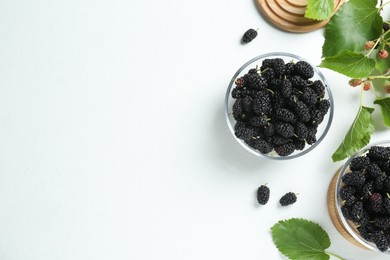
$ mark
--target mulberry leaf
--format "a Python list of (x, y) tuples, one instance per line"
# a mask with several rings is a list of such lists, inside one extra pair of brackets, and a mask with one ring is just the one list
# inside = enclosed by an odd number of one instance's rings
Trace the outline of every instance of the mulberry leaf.
[(362, 52), (365, 41), (376, 39), (381, 35), (383, 20), (379, 13), (377, 7), (376, 9), (377, 0), (350, 0), (342, 5), (336, 13), (334, 14), (325, 28), (325, 41), (323, 46), (322, 55), (324, 57), (329, 57), (334, 56), (343, 51)]
[(291, 259), (297, 259), (301, 260), (305, 259), (318, 260), (325, 260), (329, 259), (329, 256), (325, 250), (329, 247), (331, 243), (328, 235), (321, 226), (311, 221), (303, 219), (293, 218), (288, 220), (280, 221), (271, 228), (272, 236), (274, 243), (281, 253)]
[(359, 111), (344, 139), (332, 156), (333, 161), (339, 161), (344, 159), (352, 155), (357, 151), (362, 148), (369, 143), (371, 136), (375, 129), (372, 118), (371, 119), (371, 114), (374, 110), (373, 108), (367, 107), (362, 106)]
[(390, 127), (390, 97), (386, 97), (388, 98), (379, 98), (374, 101), (374, 104), (378, 104), (381, 108), (382, 115), (384, 122), (385, 125), (389, 127)]
[(307, 6), (305, 14), (305, 17), (311, 19), (320, 20), (324, 20), (328, 18), (332, 15), (334, 8), (334, 0), (308, 0), (307, 2)]
[(346, 51), (341, 53), (336, 56), (324, 58), (320, 66), (326, 68), (330, 69), (345, 75), (352, 78), (359, 78), (366, 77), (371, 74), (375, 67), (375, 60), (367, 57), (362, 54), (355, 53)]

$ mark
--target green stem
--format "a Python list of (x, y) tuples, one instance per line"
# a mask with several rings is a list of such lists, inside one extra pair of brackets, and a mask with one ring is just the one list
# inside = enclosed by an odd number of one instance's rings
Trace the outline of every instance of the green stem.
[(363, 83), (361, 86), (360, 99), (359, 110), (360, 112), (361, 107), (362, 109), (363, 103)]
[(378, 10), (380, 10), (386, 5), (390, 3), (390, 1), (389, 1), (385, 2), (385, 3), (380, 5), (378, 8)]
[(367, 77), (367, 81), (368, 80), (372, 81), (370, 80), (381, 79), (390, 79), (390, 75), (380, 75), (376, 76), (371, 76)]
[(375, 45), (376, 47), (381, 39), (380, 36), (375, 42), (374, 46), (373, 47), (365, 56), (365, 57), (369, 57), (369, 56), (375, 48)]
[(333, 253), (326, 251), (324, 252), (329, 255), (337, 258), (343, 260), (347, 260)]

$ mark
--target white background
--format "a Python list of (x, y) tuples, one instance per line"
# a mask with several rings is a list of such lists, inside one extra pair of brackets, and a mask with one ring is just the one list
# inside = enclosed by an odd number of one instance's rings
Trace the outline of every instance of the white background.
[[(347, 131), (357, 111), (359, 90), (347, 86), (348, 79), (329, 70), (321, 69), (332, 88), (335, 100), (335, 117), (328, 135), (316, 149), (304, 157), (288, 161), (273, 161), (251, 155), (234, 140), (226, 124), (224, 114), (224, 95), (231, 77), (244, 62), (260, 54), (276, 51), (290, 52), (301, 56), (316, 64), (320, 64), (323, 30), (302, 34), (285, 33), (265, 21), (252, 1), (201, 1), (176, 0), (160, 1), (110, 0), (69, 1), (36, 0), (2, 0), (0, 6), (0, 260), (157, 259), (283, 259), (271, 240), (270, 227), (280, 220), (298, 216), (323, 225), (333, 242), (330, 251), (349, 259), (388, 259), (384, 255), (357, 248), (344, 239), (333, 227), (326, 208), (326, 192), (332, 176), (343, 162), (333, 163), (330, 157)], [(258, 206), (255, 195), (257, 187), (266, 182), (271, 189), (271, 197), (267, 206)], [(299, 192), (298, 202), (290, 207), (278, 207), (278, 199), (288, 191)], [(248, 45), (240, 45), (241, 36), (249, 28), (259, 28), (259, 36)], [(372, 141), (385, 139), (388, 134), (379, 123)], [(378, 108), (373, 117), (380, 119)]]

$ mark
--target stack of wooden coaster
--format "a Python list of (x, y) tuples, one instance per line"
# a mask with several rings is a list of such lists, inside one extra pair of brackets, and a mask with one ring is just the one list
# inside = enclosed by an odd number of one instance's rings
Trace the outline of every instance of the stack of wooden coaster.
[[(304, 17), (307, 5), (307, 0), (257, 0), (259, 6), (265, 16), (274, 24), (284, 30), (292, 32), (309, 32), (315, 30), (324, 26), (330, 20), (320, 21), (309, 19)], [(338, 9), (345, 0), (334, 0), (334, 10)]]

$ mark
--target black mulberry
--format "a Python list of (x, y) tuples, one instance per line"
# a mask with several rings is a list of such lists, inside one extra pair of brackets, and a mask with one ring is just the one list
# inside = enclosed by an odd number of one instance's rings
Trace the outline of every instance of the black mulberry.
[(285, 75), (292, 75), (294, 72), (294, 64), (293, 62), (289, 62), (285, 64)]
[(249, 124), (255, 127), (263, 127), (268, 124), (268, 119), (266, 115), (258, 115), (251, 117), (249, 120)]
[(259, 150), (261, 154), (266, 154), (272, 151), (273, 150), (273, 146), (269, 144), (266, 140), (260, 139), (256, 139), (252, 141), (251, 146), (255, 149)]
[(319, 101), (318, 106), (318, 108), (324, 115), (327, 114), (328, 111), (330, 107), (330, 101), (326, 99), (321, 99), (323, 100)]
[(288, 142), (290, 143), (286, 143), (286, 144), (274, 147), (274, 149), (279, 156), (287, 156), (293, 153), (295, 149), (294, 143)]
[(257, 37), (257, 33), (258, 34), (256, 30), (252, 29), (248, 29), (244, 34), (242, 38), (242, 42), (244, 43), (248, 43), (250, 42)]
[(379, 166), (375, 163), (370, 163), (372, 164), (367, 165), (366, 170), (365, 168), (367, 174), (370, 178), (374, 179), (381, 175), (382, 175), (382, 171)]
[(358, 171), (354, 171), (344, 175), (342, 178), (343, 183), (346, 185), (348, 185), (353, 186), (359, 188), (363, 186), (365, 182), (366, 179), (364, 174), (362, 172)]
[(251, 127), (247, 127), (244, 123), (240, 122), (237, 122), (234, 128), (235, 134), (236, 137), (240, 139), (247, 140), (248, 140), (257, 135), (257, 133), (255, 129)]
[(284, 137), (278, 134), (275, 134), (275, 135), (271, 137), (272, 144), (275, 144), (273, 145), (278, 146), (286, 144), (291, 141), (290, 140), (290, 139)]
[(307, 138), (308, 134), (308, 130), (306, 126), (306, 125), (301, 122), (297, 122), (295, 125), (295, 135), (300, 139), (305, 140)]
[(386, 229), (390, 228), (390, 218), (388, 217), (378, 217), (373, 220), (374, 225), (380, 228)]
[(314, 90), (315, 94), (316, 92), (317, 97), (322, 98), (324, 97), (325, 93), (325, 87), (322, 82), (323, 81), (317, 80), (308, 85)]
[(279, 58), (275, 58), (273, 61), (272, 67), (274, 71), (276, 77), (279, 78), (279, 77), (284, 75), (285, 73), (285, 63), (283, 59)]
[(254, 89), (260, 90), (264, 90), (267, 86), (267, 82), (265, 78), (256, 73), (257, 74), (251, 74), (248, 79), (249, 83), (248, 87)]
[(286, 98), (290, 98), (292, 94), (293, 88), (292, 89), (292, 84), (288, 79), (284, 79), (281, 83), (280, 88), (280, 92), (282, 96)]
[(360, 170), (364, 168), (370, 164), (370, 161), (368, 157), (364, 156), (360, 156), (353, 159), (352, 160), (350, 164), (350, 169), (354, 171), (355, 170)]
[(279, 201), (282, 206), (287, 206), (293, 204), (297, 201), (297, 197), (295, 193), (291, 192), (286, 193), (284, 196), (281, 197), (280, 201)]
[(264, 113), (265, 114), (270, 114), (272, 111), (271, 100), (267, 92), (265, 91), (260, 91), (256, 96), (253, 102), (253, 109), (256, 114), (260, 115)]
[(288, 78), (290, 82), (291, 82), (293, 87), (300, 89), (303, 89), (306, 85), (307, 87), (307, 83), (305, 79), (304, 81), (304, 79), (297, 75), (290, 75), (292, 76), (287, 76), (287, 80)]
[[(310, 87), (305, 87), (303, 91), (302, 97), (302, 101), (307, 105), (310, 107), (316, 104), (318, 100), (316, 94), (313, 89), (309, 88)], [(323, 114), (326, 114), (327, 110), (326, 112)]]
[(270, 195), (270, 191), (269, 187), (265, 185), (262, 185), (258, 188), (257, 193), (257, 200), (259, 204), (264, 205), (268, 202)]
[(237, 99), (233, 105), (233, 116), (236, 121), (243, 121), (247, 119), (248, 119), (248, 115), (245, 111), (243, 107), (243, 100), (241, 99)]
[(283, 122), (277, 122), (279, 123), (275, 123), (275, 131), (282, 136), (286, 138), (292, 138), (290, 137), (294, 136), (294, 128), (291, 124)]
[(379, 232), (377, 234), (372, 237), (372, 242), (375, 243), (376, 247), (381, 251), (383, 252), (387, 250), (389, 246), (389, 242), (387, 241), (386, 237), (383, 233)]
[(372, 211), (379, 213), (383, 212), (383, 202), (382, 195), (379, 193), (373, 193), (369, 199), (369, 205)]
[(299, 61), (295, 64), (294, 71), (295, 73), (299, 75), (304, 79), (308, 79), (313, 77), (314, 75), (314, 70), (312, 66), (308, 63), (305, 61)]
[(283, 108), (282, 108), (275, 110), (275, 117), (279, 120), (284, 121), (282, 122), (292, 123), (296, 122), (297, 118), (296, 120), (295, 114), (287, 109)]
[(365, 212), (363, 204), (361, 201), (356, 201), (351, 207), (350, 216), (352, 220), (357, 221), (358, 221), (365, 216)]
[(343, 201), (344, 200), (351, 196), (355, 196), (354, 195), (356, 191), (356, 190), (353, 186), (345, 185), (342, 188), (341, 186), (340, 193), (340, 197)]
[(387, 176), (383, 174), (382, 174), (377, 177), (376, 177), (374, 181), (375, 189), (378, 190), (378, 191), (383, 189), (384, 187), (384, 183), (387, 178)]
[(385, 160), (390, 160), (390, 149), (389, 147), (375, 146), (370, 147), (368, 154), (367, 155), (367, 156), (374, 161), (380, 160), (378, 161)]
[(309, 121), (311, 117), (310, 112), (306, 105), (302, 101), (298, 101), (296, 104), (295, 111), (297, 116), (299, 120), (303, 122), (307, 122)]
[(296, 139), (293, 141), (295, 148), (295, 150), (303, 150), (305, 148), (306, 142), (304, 140)]
[(373, 194), (375, 190), (374, 181), (368, 181), (370, 182), (366, 182), (363, 187), (362, 192), (361, 194), (363, 199), (368, 199)]

